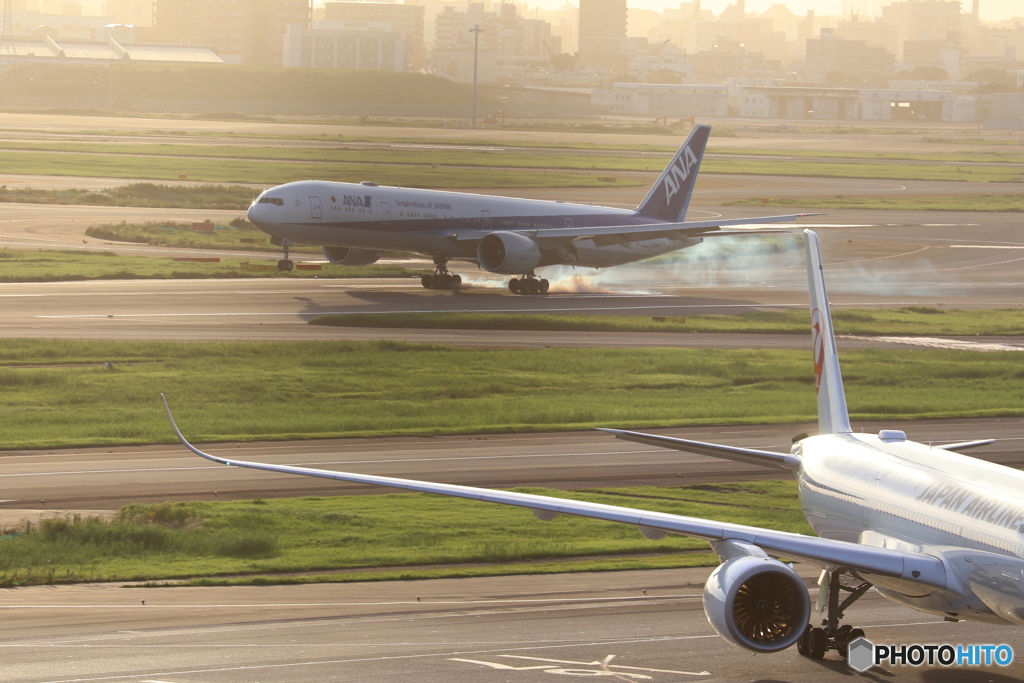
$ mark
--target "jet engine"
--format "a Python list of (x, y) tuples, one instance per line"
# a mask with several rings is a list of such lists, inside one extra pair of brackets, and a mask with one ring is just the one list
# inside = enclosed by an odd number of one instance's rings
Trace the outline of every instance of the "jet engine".
[(479, 264), (485, 269), (491, 272), (506, 274), (521, 274), (530, 273), (540, 264), (541, 256), (540, 248), (536, 241), (527, 236), (511, 232), (492, 232), (481, 239), (478, 245), (477, 255)]
[(370, 265), (376, 262), (380, 256), (380, 252), (369, 250), (356, 248), (325, 246), (322, 249), (324, 255), (330, 263), (335, 265), (356, 266)]
[(780, 651), (796, 643), (808, 626), (810, 614), (810, 601), (807, 589), (798, 575), (788, 566), (774, 559), (744, 556), (731, 559), (718, 566), (706, 583), (703, 598), (705, 613), (712, 627), (724, 638), (734, 644), (753, 651), (763, 653)]

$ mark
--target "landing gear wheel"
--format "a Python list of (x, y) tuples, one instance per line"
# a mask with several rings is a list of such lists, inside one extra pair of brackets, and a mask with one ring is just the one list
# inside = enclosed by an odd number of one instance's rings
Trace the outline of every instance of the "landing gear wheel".
[(797, 642), (797, 649), (799, 654), (803, 656), (808, 656), (809, 648), (809, 635), (812, 627), (809, 624)]
[(278, 261), (277, 266), (278, 270), (284, 272), (289, 272), (293, 270), (295, 264), (291, 260), (286, 258)]
[(462, 278), (458, 275), (449, 272), (447, 268), (447, 258), (434, 256), (435, 272), (421, 277), (421, 283), (424, 288), (429, 289), (458, 289), (462, 282)]
[(839, 628), (836, 637), (837, 645), (836, 649), (843, 659), (847, 659), (849, 652), (849, 644), (853, 641), (866, 635), (861, 628), (853, 628), (848, 625), (844, 625)]
[(545, 279), (542, 279), (539, 281), (540, 285), (540, 294), (544, 294), (548, 293), (550, 285), (549, 281)]
[(827, 646), (828, 638), (825, 630), (821, 628), (811, 628), (807, 634), (807, 651), (806, 656), (811, 659), (822, 659), (825, 654)]
[(512, 278), (509, 282), (508, 287), (511, 292), (515, 294), (519, 294), (521, 290), (520, 289), (520, 282), (517, 278)]

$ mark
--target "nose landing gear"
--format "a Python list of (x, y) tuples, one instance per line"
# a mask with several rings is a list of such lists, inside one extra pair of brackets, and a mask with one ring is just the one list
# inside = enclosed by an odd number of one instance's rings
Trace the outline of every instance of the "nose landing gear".
[(524, 275), (521, 280), (514, 278), (510, 280), (508, 286), (511, 293), (528, 295), (545, 294), (549, 291), (550, 282), (545, 279), (538, 279), (532, 272)]
[(462, 279), (458, 274), (450, 273), (447, 268), (447, 259), (435, 257), (434, 262), (436, 267), (434, 273), (422, 276), (421, 281), (422, 286), (427, 289), (444, 289), (453, 290), (458, 289), (461, 285)]
[(282, 239), (281, 243), (283, 254), (283, 258), (277, 262), (277, 270), (284, 272), (291, 272), (294, 268), (294, 262), (289, 257), (289, 247), (292, 246), (293, 242), (287, 239)]

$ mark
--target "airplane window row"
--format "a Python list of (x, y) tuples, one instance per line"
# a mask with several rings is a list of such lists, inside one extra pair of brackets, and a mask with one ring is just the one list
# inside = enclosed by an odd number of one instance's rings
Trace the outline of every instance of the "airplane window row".
[(262, 204), (267, 203), (279, 206), (283, 206), (284, 202), (282, 198), (261, 197), (257, 202)]

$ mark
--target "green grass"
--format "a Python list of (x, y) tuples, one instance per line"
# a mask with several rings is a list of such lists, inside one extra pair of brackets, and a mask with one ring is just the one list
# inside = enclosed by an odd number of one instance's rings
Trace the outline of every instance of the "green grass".
[(806, 198), (773, 198), (766, 204), (760, 197), (729, 202), (725, 206), (764, 206), (845, 209), (888, 210), (974, 211), (987, 212), (1024, 212), (1024, 193), (1019, 194), (994, 194), (955, 196), (871, 198), (862, 197)]
[[(30, 527), (21, 524), (22, 535), (0, 541), (0, 586), (87, 581), (159, 580), (198, 577), (251, 577), (233, 582), (286, 583), (328, 580), (378, 580), (426, 570), (428, 576), (451, 571), (496, 574), (608, 569), (625, 569), (717, 563), (704, 541), (672, 535), (652, 543), (630, 526), (563, 515), (550, 522), (539, 522), (529, 510), (423, 494), (368, 496), (132, 505), (122, 509), (112, 520), (69, 518), (43, 521)], [(564, 491), (528, 488), (519, 491), (805, 533), (811, 533), (797, 501), (795, 483), (786, 480), (690, 487)], [(318, 577), (273, 576), (287, 573), (332, 571), (373, 567), (376, 571)], [(581, 558), (577, 563), (551, 562), (567, 558)], [(425, 565), (462, 565), (418, 569)]]
[[(271, 245), (269, 236), (251, 225), (246, 219), (239, 217), (226, 224), (215, 224), (212, 231), (196, 231), (191, 224), (169, 221), (151, 221), (136, 223), (93, 224), (86, 228), (85, 235), (100, 240), (180, 248), (272, 252), (280, 252), (280, 247)], [(290, 251), (308, 253), (322, 253), (320, 248), (308, 245), (295, 245)]]
[[(50, 448), (83, 445), (168, 443), (174, 441), (156, 394), (166, 392), (183, 431), (194, 441), (244, 441), (398, 435), (467, 434), (621, 427), (636, 428), (678, 425), (787, 423), (813, 420), (816, 412), (810, 351), (685, 349), (475, 349), (381, 341), (373, 342), (209, 343), (69, 341), (8, 339), (0, 349), (0, 411), (4, 416), (5, 449)], [(1024, 415), (1024, 376), (1019, 353), (928, 350), (862, 350), (842, 354), (848, 401), (854, 419), (901, 419)]]
[(604, 180), (597, 176), (583, 173), (549, 172), (538, 170), (507, 170), (497, 166), (493, 168), (434, 168), (430, 166), (347, 163), (335, 164), (269, 161), (257, 163), (243, 159), (182, 158), (147, 156), (131, 157), (129, 161), (118, 155), (94, 154), (41, 154), (29, 152), (0, 152), (0, 164), (8, 173), (88, 177), (143, 178), (157, 180), (175, 179), (184, 174), (189, 180), (216, 183), (246, 183), (274, 185), (314, 178), (327, 181), (356, 182), (371, 180), (382, 185), (448, 189), (479, 188), (634, 186), (643, 183), (623, 178)]
[(66, 205), (85, 205), (139, 207), (155, 207), (244, 211), (260, 192), (251, 188), (216, 185), (192, 186), (172, 186), (147, 183), (133, 183), (128, 185), (96, 191), (82, 189), (52, 190), (0, 187), (0, 202), (19, 203), (44, 203)]
[[(120, 145), (100, 143), (29, 143), (5, 142), (0, 153), (0, 164), (11, 173), (78, 176), (140, 177), (158, 179), (186, 177), (191, 180), (219, 183), (237, 182), (275, 184), (312, 178), (343, 182), (359, 182), (369, 179), (381, 184), (437, 188), (481, 188), (631, 186), (642, 181), (593, 173), (660, 172), (671, 156), (667, 152), (664, 158), (562, 154), (538, 154), (479, 150), (351, 149), (321, 149), (305, 147), (242, 147), (207, 145)], [(988, 182), (1009, 182), (1021, 179), (1020, 167), (1003, 166), (825, 161), (814, 158), (796, 160), (709, 158), (701, 165), (704, 173)], [(747, 153), (769, 154), (756, 150)]]
[[(808, 313), (802, 311), (754, 312), (735, 315), (709, 315), (657, 320), (649, 316), (621, 316), (574, 314), (479, 313), (471, 312), (409, 313), (356, 313), (324, 316), (310, 320), (311, 324), (347, 327), (438, 329), (461, 329), (574, 331), (707, 333), (722, 332), (768, 334), (809, 334)], [(919, 336), (1024, 335), (1024, 309), (966, 310), (925, 307), (905, 307), (897, 309), (838, 309), (832, 312), (837, 334), (862, 335), (915, 335)]]
[[(358, 267), (323, 264), (321, 270), (294, 270), (290, 272), (245, 270), (242, 265), (250, 259), (222, 258), (219, 263), (176, 261), (172, 258), (127, 256), (108, 251), (31, 251), (8, 249), (0, 249), (0, 282), (46, 282), (92, 280), (159, 279), (207, 279), (267, 277), (306, 278), (352, 278), (417, 277), (429, 271), (410, 270), (399, 266), (380, 264)], [(257, 264), (274, 265), (273, 261), (262, 259), (251, 261)]]

